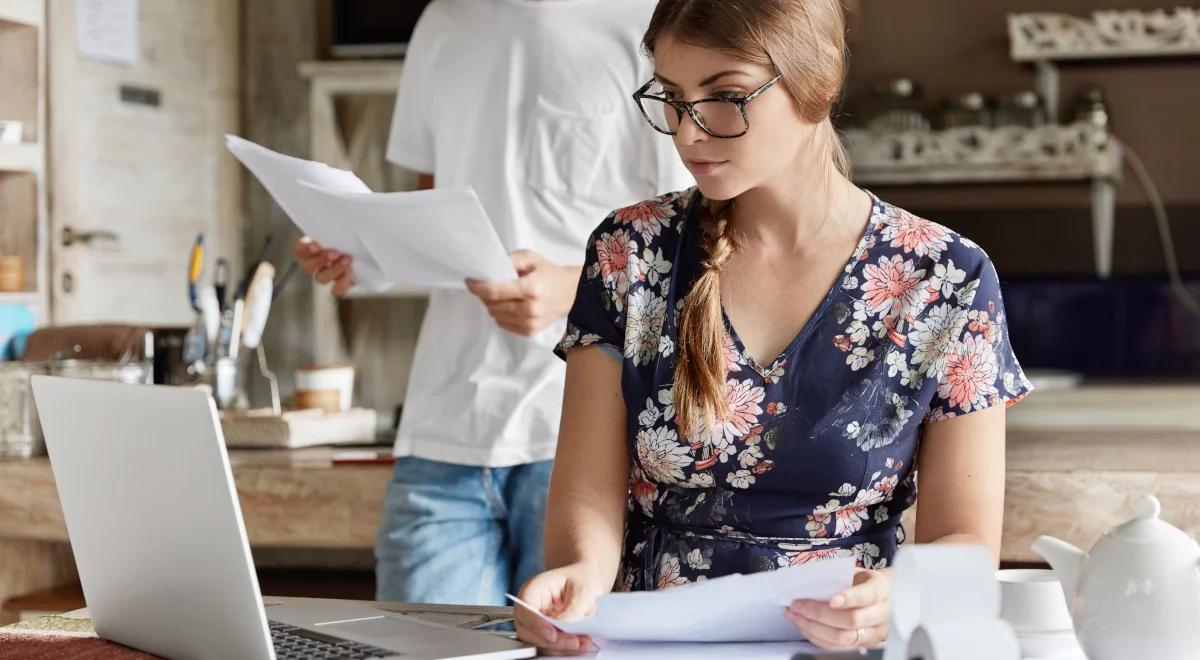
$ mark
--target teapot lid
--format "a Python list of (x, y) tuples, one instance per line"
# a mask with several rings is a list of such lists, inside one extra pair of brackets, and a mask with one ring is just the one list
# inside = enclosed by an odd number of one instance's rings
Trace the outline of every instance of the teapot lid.
[(1154, 495), (1141, 495), (1133, 503), (1134, 518), (1114, 528), (1111, 533), (1112, 536), (1127, 541), (1153, 543), (1189, 543), (1193, 540), (1181, 530), (1167, 522), (1160, 519), (1162, 505)]

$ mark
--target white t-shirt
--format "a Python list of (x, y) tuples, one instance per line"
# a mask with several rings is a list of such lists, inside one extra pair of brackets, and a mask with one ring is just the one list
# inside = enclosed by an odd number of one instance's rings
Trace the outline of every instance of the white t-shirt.
[[(644, 120), (630, 95), (652, 75), (652, 66), (638, 47), (655, 3), (651, 0), (436, 0), (424, 11), (411, 40), (396, 101), (387, 158), (401, 167), (434, 175), (436, 187), (473, 186), (507, 250), (530, 249), (557, 264), (582, 264), (587, 237), (611, 210), (693, 184), (668, 137), (655, 132)], [(420, 333), (394, 454), (458, 464), (500, 467), (552, 459), (557, 439), (565, 369), (551, 351), (565, 329), (563, 318), (530, 339), (500, 329), (477, 298), (463, 290), (434, 291)]]

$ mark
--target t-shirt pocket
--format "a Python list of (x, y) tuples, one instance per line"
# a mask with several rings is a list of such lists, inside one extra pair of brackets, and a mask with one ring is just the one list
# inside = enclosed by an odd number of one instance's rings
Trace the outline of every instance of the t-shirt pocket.
[(564, 108), (538, 94), (522, 150), (521, 164), (525, 169), (525, 181), (538, 193), (556, 193), (578, 199), (590, 199), (595, 196), (598, 186), (598, 176), (612, 146), (619, 112), (614, 105), (577, 110)]

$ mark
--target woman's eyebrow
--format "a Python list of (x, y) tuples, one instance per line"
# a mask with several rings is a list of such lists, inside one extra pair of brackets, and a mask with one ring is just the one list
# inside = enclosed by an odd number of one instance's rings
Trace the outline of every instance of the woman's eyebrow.
[[(739, 70), (728, 70), (710, 76), (699, 83), (699, 87), (704, 87), (712, 84), (727, 76), (736, 75), (740, 75), (750, 77), (749, 73)], [(679, 87), (679, 85), (667, 79), (656, 72), (653, 77), (661, 84), (670, 86)]]

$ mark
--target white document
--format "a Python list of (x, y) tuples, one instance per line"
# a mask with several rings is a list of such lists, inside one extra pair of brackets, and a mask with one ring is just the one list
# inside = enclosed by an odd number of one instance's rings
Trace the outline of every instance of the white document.
[(139, 0), (76, 0), (76, 37), (78, 53), (84, 58), (132, 65), (138, 63), (140, 47), (139, 26)]
[(808, 642), (677, 643), (663, 642), (628, 642), (608, 641), (599, 647), (598, 660), (698, 660), (708, 658), (724, 660), (735, 658), (742, 660), (788, 660), (800, 653), (816, 653), (822, 651), (817, 646)]
[(322, 245), (352, 256), (355, 284), (377, 293), (398, 284), (415, 288), (464, 288), (464, 278), (494, 281), (510, 281), (518, 278), (501, 241), (472, 189), (447, 189), (394, 193), (374, 193), (354, 173), (316, 162), (283, 155), (236, 136), (226, 135), (226, 146), (259, 180), (297, 226)]
[(534, 608), (512, 596), (513, 601), (534, 612), (561, 630), (574, 634), (585, 634), (600, 640), (639, 642), (794, 642), (805, 639), (799, 631), (784, 615), (784, 610), (796, 599), (826, 600), (851, 585), (855, 566), (854, 558), (840, 558), (747, 575), (732, 575), (659, 591), (606, 594), (597, 599), (595, 616), (569, 623), (544, 616)]
[(303, 183), (314, 196), (312, 202), (319, 209), (351, 219), (366, 248), (388, 279), (409, 286), (436, 288), (464, 288), (464, 279), (469, 278), (485, 281), (514, 281), (518, 276), (497, 233), (472, 189), (439, 189), (409, 192), (385, 193), (345, 192)]

